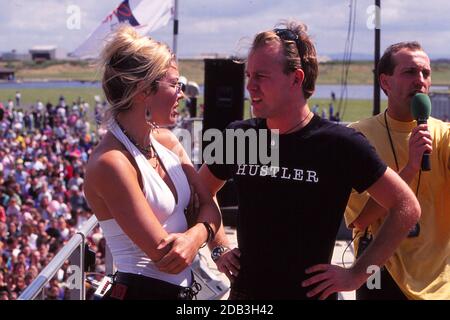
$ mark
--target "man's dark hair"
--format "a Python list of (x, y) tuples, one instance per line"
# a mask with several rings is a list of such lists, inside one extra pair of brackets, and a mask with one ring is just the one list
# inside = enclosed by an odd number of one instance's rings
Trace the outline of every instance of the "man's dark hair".
[[(381, 74), (392, 75), (396, 66), (396, 64), (392, 56), (401, 50), (406, 48), (412, 51), (423, 51), (423, 49), (419, 42), (415, 41), (411, 41), (409, 42), (402, 42), (390, 45), (384, 52), (377, 66), (377, 79), (379, 79)], [(384, 93), (387, 95), (387, 92), (381, 87)]]
[(383, 54), (378, 64), (377, 69), (377, 77), (379, 78), (381, 74), (392, 75), (396, 66), (395, 62), (392, 58), (392, 56), (401, 50), (406, 48), (412, 51), (423, 51), (422, 47), (416, 40), (411, 42), (402, 42), (394, 44), (388, 47)]

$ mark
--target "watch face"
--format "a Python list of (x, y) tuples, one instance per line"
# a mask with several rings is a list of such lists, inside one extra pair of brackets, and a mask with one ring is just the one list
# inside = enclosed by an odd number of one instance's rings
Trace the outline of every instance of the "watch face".
[(226, 249), (222, 246), (217, 246), (219, 247), (216, 247), (212, 250), (211, 255), (212, 260), (215, 261), (220, 258), (220, 257), (223, 253), (225, 250)]

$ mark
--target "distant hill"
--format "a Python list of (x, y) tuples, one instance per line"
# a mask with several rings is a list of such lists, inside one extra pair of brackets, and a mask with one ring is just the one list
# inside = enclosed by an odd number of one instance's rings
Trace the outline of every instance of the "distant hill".
[[(363, 61), (371, 61), (374, 59), (373, 55), (369, 54), (357, 53), (352, 53), (352, 57), (351, 55), (352, 60)], [(342, 61), (344, 57), (344, 54), (342, 53), (334, 53), (330, 54), (327, 54), (325, 55), (331, 58), (331, 60), (333, 60)]]
[[(352, 61), (373, 61), (375, 55), (371, 54), (359, 53), (352, 53), (351, 57)], [(430, 54), (430, 59), (434, 62), (439, 62), (450, 63), (450, 54), (447, 55), (439, 54), (436, 55)], [(330, 54), (326, 54), (322, 55), (325, 56), (329, 58), (334, 61), (342, 61), (345, 54), (341, 53), (332, 53)], [(383, 50), (382, 49), (381, 54), (382, 55), (383, 54)]]
[[(11, 68), (16, 71), (16, 79), (21, 80), (27, 80), (31, 79), (38, 80), (70, 80), (93, 81), (100, 80), (100, 73), (95, 67), (87, 62), (77, 61), (53, 61), (37, 65), (31, 62), (0, 62), (0, 67)], [(356, 55), (361, 59), (366, 58), (366, 60), (357, 60), (355, 56), (350, 65), (348, 80), (348, 84), (372, 84), (373, 80), (373, 63), (371, 59), (367, 59), (368, 55), (361, 55)], [(340, 83), (342, 70), (341, 56), (337, 59), (338, 55), (335, 55), (336, 59), (319, 64), (319, 76), (317, 80), (317, 84), (336, 84)], [(180, 74), (186, 77), (189, 81), (194, 81), (201, 85), (204, 83), (204, 61), (193, 59), (180, 59), (179, 64)], [(433, 73), (432, 77), (434, 85), (450, 86), (450, 59), (440, 59), (432, 62)]]

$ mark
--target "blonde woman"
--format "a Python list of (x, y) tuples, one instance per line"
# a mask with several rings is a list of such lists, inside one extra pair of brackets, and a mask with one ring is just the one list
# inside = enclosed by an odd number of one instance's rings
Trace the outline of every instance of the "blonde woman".
[[(93, 152), (86, 167), (85, 194), (90, 206), (99, 220), (118, 270), (112, 287), (104, 297), (110, 299), (192, 299), (200, 288), (195, 282), (189, 267), (200, 247), (213, 238), (220, 225), (220, 214), (210, 195), (200, 183), (197, 174), (184, 150), (174, 135), (161, 127), (174, 124), (176, 120), (178, 103), (184, 97), (178, 83), (179, 73), (175, 59), (167, 46), (147, 37), (140, 36), (129, 26), (119, 28), (102, 52), (103, 74), (102, 85), (105, 95), (111, 106), (107, 113), (106, 122), (108, 132)], [(190, 184), (194, 187), (199, 197), (200, 207), (196, 225), (188, 229), (184, 211), (190, 201)]]

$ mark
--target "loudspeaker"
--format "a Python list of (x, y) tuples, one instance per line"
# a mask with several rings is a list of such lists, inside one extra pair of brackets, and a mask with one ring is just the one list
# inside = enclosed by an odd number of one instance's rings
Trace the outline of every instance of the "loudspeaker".
[[(245, 75), (245, 64), (234, 61), (230, 59), (205, 59), (204, 111), (203, 126), (203, 131), (213, 128), (223, 131), (228, 124), (234, 121), (243, 119), (244, 103)], [(217, 195), (220, 206), (237, 206), (237, 196), (233, 182), (229, 180)], [(203, 140), (202, 147), (203, 150), (209, 144)]]
[(244, 101), (244, 93), (245, 79), (244, 75), (245, 65), (234, 61), (230, 59), (205, 59), (204, 111), (203, 130), (214, 128), (222, 130), (230, 123), (234, 121), (243, 119)]

